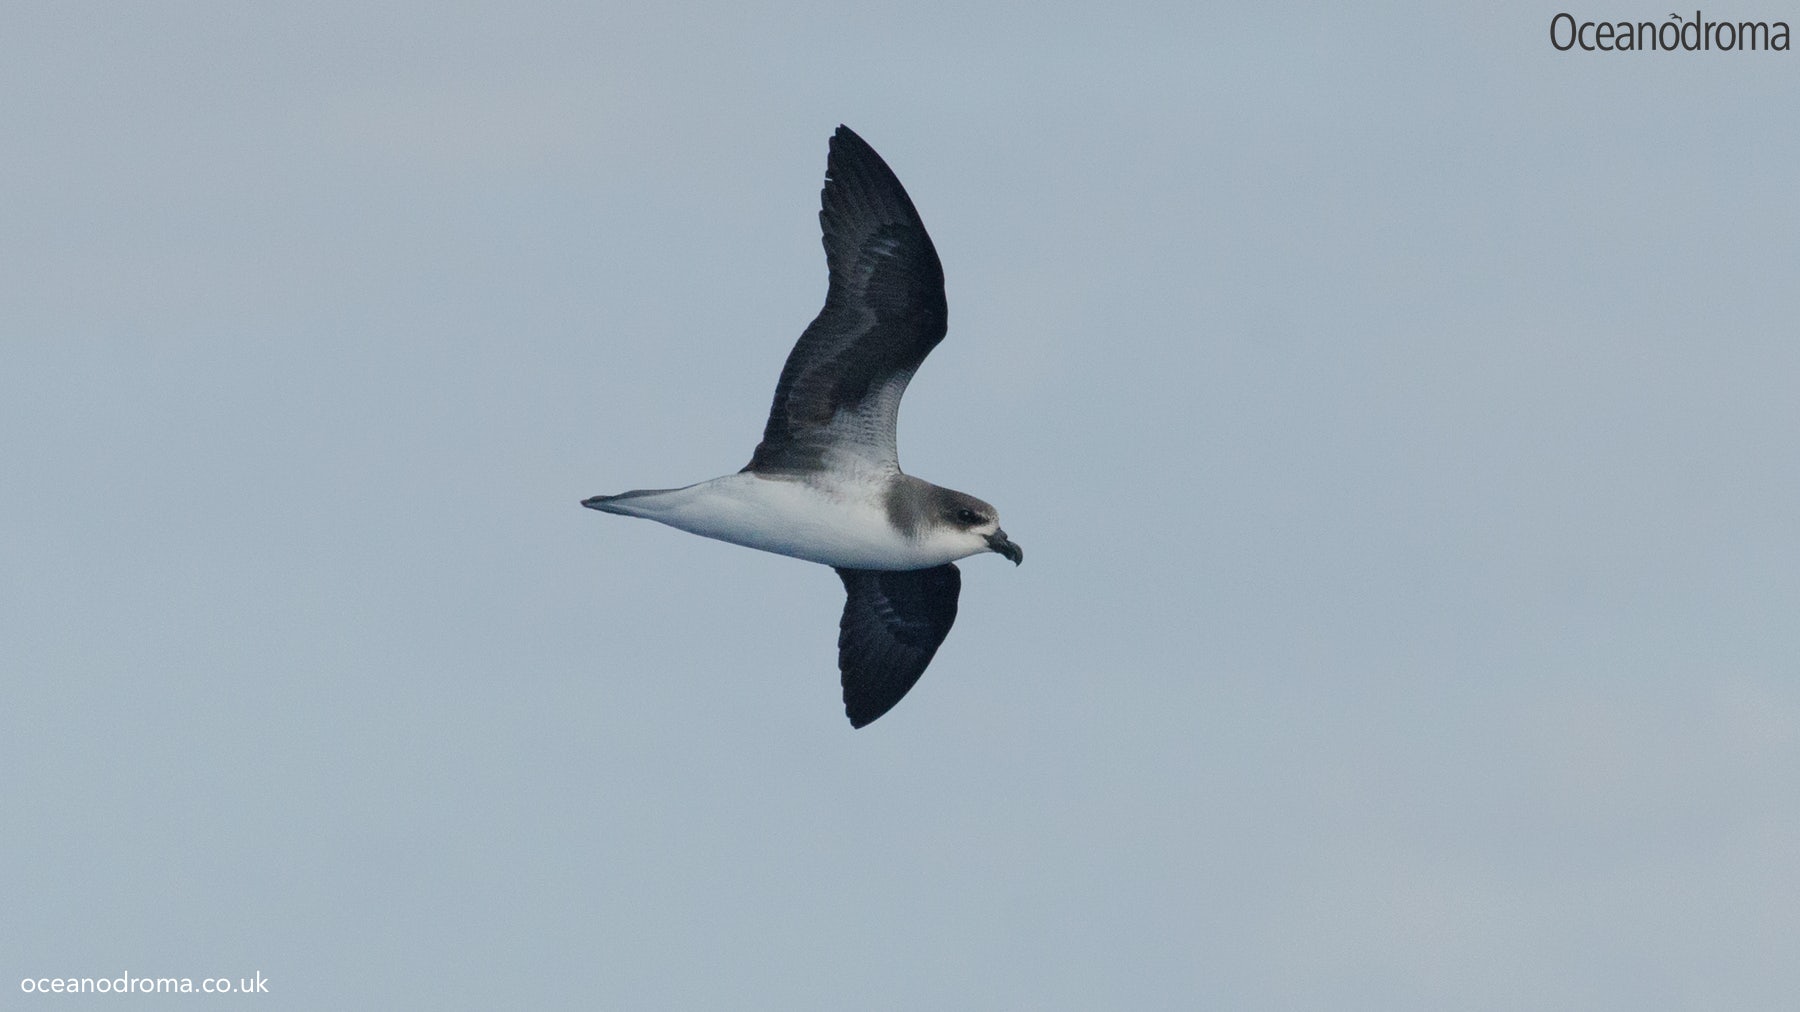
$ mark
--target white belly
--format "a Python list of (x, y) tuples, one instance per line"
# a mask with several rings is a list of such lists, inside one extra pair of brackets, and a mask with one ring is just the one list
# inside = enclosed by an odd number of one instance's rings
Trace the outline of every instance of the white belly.
[(879, 485), (826, 488), (807, 481), (766, 478), (744, 471), (679, 489), (632, 494), (599, 507), (607, 511), (650, 519), (694, 534), (835, 567), (890, 570), (929, 568), (973, 554), (972, 550), (907, 536), (890, 524)]

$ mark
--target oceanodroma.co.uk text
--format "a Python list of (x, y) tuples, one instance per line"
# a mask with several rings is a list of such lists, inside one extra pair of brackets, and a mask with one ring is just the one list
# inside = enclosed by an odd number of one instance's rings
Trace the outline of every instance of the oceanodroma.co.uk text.
[(27, 993), (73, 994), (78, 993), (269, 993), (268, 979), (258, 971), (248, 978), (206, 977), (197, 980), (186, 977), (144, 977), (125, 973), (115, 977), (27, 977), (20, 980), (20, 991)]

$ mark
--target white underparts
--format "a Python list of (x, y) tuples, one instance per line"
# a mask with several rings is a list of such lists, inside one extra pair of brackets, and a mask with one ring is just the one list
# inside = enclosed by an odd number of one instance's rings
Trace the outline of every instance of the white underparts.
[(965, 531), (925, 523), (913, 538), (891, 524), (884, 501), (885, 483), (830, 484), (819, 472), (800, 478), (766, 478), (751, 472), (740, 472), (679, 489), (629, 494), (598, 506), (608, 512), (650, 519), (698, 535), (831, 566), (858, 569), (903, 570), (930, 568), (986, 550), (984, 539)]

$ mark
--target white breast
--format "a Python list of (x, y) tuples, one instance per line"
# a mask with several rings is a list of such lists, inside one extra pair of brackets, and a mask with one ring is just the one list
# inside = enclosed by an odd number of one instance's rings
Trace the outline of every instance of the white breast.
[(765, 478), (746, 471), (679, 489), (639, 495), (609, 505), (609, 511), (647, 518), (699, 535), (835, 567), (863, 569), (914, 569), (935, 566), (974, 553), (963, 546), (947, 545), (930, 538), (910, 538), (894, 527), (888, 519), (880, 484), (827, 485), (819, 481)]

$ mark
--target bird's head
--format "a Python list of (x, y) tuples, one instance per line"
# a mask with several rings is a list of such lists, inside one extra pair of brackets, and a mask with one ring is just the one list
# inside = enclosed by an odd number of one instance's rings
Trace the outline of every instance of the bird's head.
[(988, 503), (969, 495), (941, 488), (935, 507), (934, 525), (946, 536), (960, 542), (970, 556), (987, 550), (1001, 555), (1017, 565), (1022, 562), (1023, 550), (1010, 540), (1000, 525), (997, 510)]

